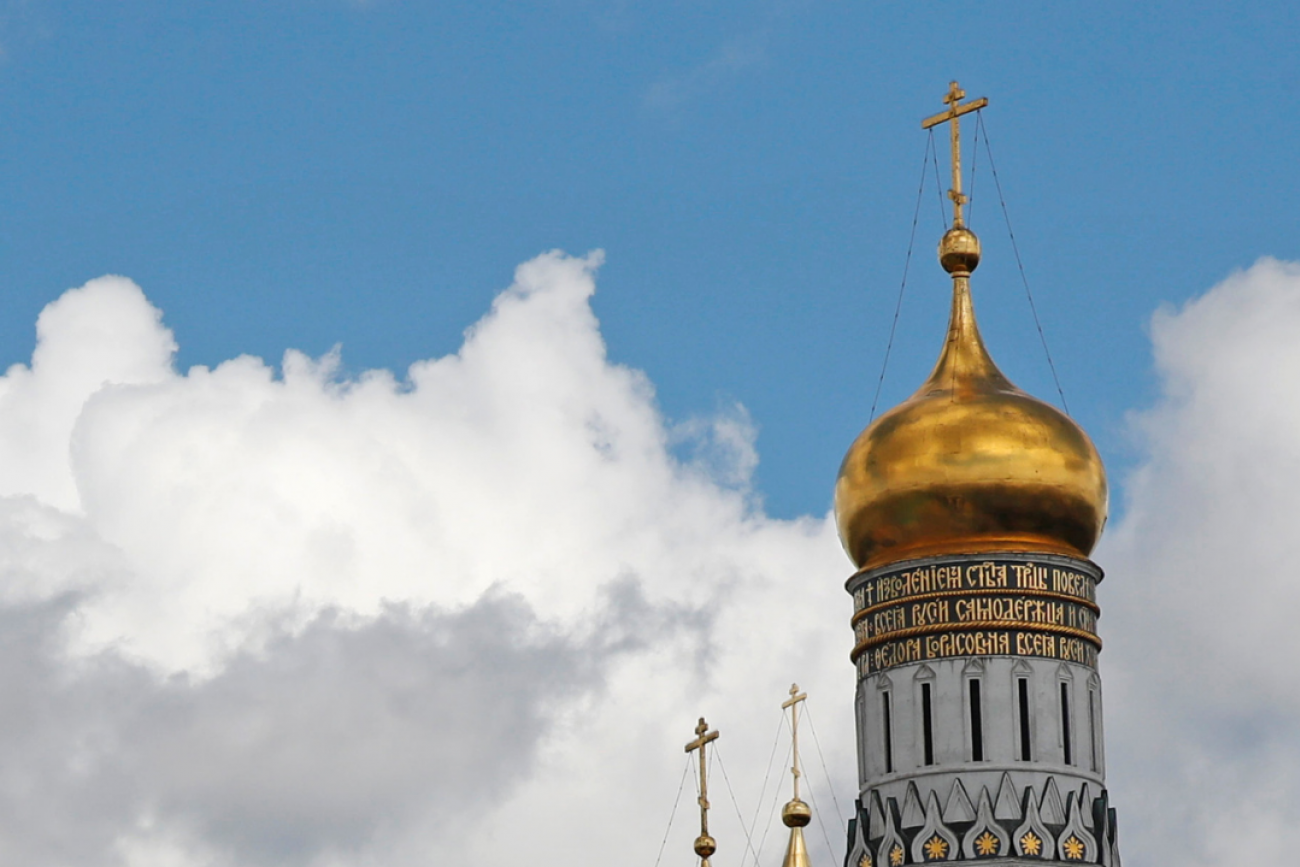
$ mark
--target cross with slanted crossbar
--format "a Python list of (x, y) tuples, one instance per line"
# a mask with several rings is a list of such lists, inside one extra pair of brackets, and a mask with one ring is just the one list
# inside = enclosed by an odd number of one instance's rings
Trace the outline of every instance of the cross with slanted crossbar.
[(957, 81), (952, 81), (948, 92), (942, 100), (949, 105), (948, 110), (930, 117), (922, 121), (922, 129), (929, 129), (945, 122), (951, 122), (950, 131), (951, 142), (952, 184), (949, 195), (954, 205), (954, 227), (959, 227), (963, 225), (962, 205), (969, 199), (962, 194), (959, 133), (959, 117), (970, 112), (979, 110), (988, 105), (987, 98), (980, 98), (965, 104), (959, 104), (966, 94), (958, 85)]
[[(699, 777), (700, 781), (698, 801), (701, 813), (701, 833), (696, 842), (696, 852), (702, 856), (702, 867), (708, 867), (713, 842), (708, 833), (708, 811), (710, 806), (707, 796), (706, 745), (719, 737), (719, 731), (709, 732), (705, 719), (701, 717), (695, 731), (696, 739), (685, 745), (685, 752), (688, 754), (698, 749), (700, 765)], [(701, 843), (706, 840), (710, 845), (706, 851), (702, 850)]]
[(781, 705), (783, 709), (791, 709), (792, 741), (792, 755), (793, 795), (795, 800), (799, 800), (800, 793), (799, 784), (801, 775), (798, 746), (798, 704), (806, 700), (807, 694), (799, 692), (798, 684), (792, 684), (789, 693), (791, 697)]

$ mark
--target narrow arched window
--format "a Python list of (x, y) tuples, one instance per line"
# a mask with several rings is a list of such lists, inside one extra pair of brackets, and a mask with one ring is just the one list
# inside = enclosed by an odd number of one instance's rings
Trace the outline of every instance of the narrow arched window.
[(890, 692), (886, 691), (881, 694), (882, 701), (883, 733), (885, 767), (886, 773), (892, 773), (894, 769), (893, 758), (892, 727), (892, 713)]
[(923, 756), (925, 766), (934, 765), (934, 747), (932, 705), (932, 686), (930, 682), (921, 683), (922, 715)]
[(1064, 762), (1068, 765), (1074, 764), (1072, 749), (1071, 710), (1068, 682), (1060, 682), (1060, 689), (1061, 732), (1063, 747)]
[(1088, 706), (1090, 745), (1090, 769), (1095, 772), (1099, 771), (1098, 740), (1099, 742), (1096, 691), (1090, 688), (1088, 692)]
[(1024, 761), (1032, 761), (1030, 715), (1029, 698), (1029, 684), (1027, 678), (1017, 678), (1017, 704), (1019, 728), (1020, 754), (1020, 759)]

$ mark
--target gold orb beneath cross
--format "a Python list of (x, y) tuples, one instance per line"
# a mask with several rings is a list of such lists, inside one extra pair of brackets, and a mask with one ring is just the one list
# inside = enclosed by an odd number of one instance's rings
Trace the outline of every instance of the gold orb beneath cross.
[(810, 823), (812, 815), (809, 805), (800, 799), (796, 798), (787, 803), (782, 810), (782, 821), (788, 827), (805, 827)]
[(694, 850), (697, 855), (702, 858), (707, 859), (716, 852), (717, 847), (715, 839), (708, 835), (702, 834), (694, 841)]
[(968, 275), (975, 270), (980, 261), (981, 255), (980, 242), (975, 234), (963, 226), (955, 226), (944, 234), (938, 248), (939, 260), (944, 270), (951, 274), (963, 273)]

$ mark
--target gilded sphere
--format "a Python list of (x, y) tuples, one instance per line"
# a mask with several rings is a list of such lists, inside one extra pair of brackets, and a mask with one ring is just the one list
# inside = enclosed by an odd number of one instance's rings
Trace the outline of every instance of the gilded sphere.
[(981, 251), (980, 242), (974, 233), (962, 226), (955, 226), (946, 232), (940, 241), (938, 252), (941, 265), (949, 274), (974, 272), (980, 261)]
[(1097, 451), (1085, 432), (1062, 412), (1014, 387), (990, 359), (976, 328), (966, 278), (957, 277), (947, 342), (931, 377), (911, 398), (880, 417), (859, 436), (846, 455), (836, 484), (835, 508), (841, 541), (860, 570), (929, 555), (999, 551), (1018, 551), (1087, 557), (1100, 537), (1107, 516), (1108, 498), (1105, 471)]
[(782, 821), (788, 827), (805, 827), (810, 823), (812, 814), (808, 804), (799, 799), (793, 799), (785, 805), (782, 811)]
[(707, 859), (715, 853), (717, 848), (715, 839), (708, 835), (702, 834), (694, 841), (694, 851), (699, 857)]

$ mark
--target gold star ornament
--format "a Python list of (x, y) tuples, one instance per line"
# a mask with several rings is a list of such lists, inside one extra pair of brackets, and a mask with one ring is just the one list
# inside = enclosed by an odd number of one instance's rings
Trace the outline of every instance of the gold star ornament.
[(1032, 831), (1028, 831), (1020, 840), (1021, 848), (1024, 854), (1036, 856), (1041, 854), (1042, 850), (1042, 840)]
[(941, 860), (945, 859), (948, 848), (948, 843), (936, 834), (926, 842), (923, 847), (927, 860)]
[(1000, 840), (987, 830), (974, 841), (976, 853), (981, 856), (987, 856), (996, 855), (1000, 847)]
[(895, 844), (891, 850), (889, 856), (891, 867), (900, 867), (904, 862), (904, 851), (900, 844)]
[(1062, 845), (1064, 853), (1069, 860), (1082, 860), (1084, 856), (1086, 847), (1084, 843), (1072, 834)]

